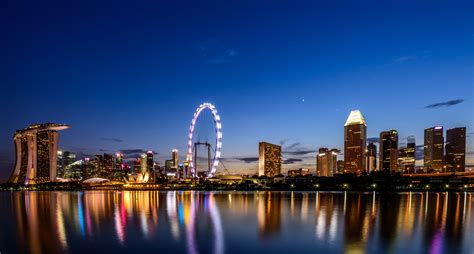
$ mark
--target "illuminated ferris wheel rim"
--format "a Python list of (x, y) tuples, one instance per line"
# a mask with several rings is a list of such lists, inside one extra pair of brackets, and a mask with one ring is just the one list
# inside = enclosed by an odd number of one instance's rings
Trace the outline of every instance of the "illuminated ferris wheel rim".
[(207, 178), (212, 177), (216, 172), (219, 161), (221, 155), (222, 139), (222, 127), (219, 114), (216, 108), (213, 104), (209, 103), (202, 103), (196, 110), (193, 116), (190, 126), (188, 136), (188, 145), (187, 158), (189, 162), (191, 172), (194, 178), (196, 175), (196, 168), (195, 168), (192, 155), (193, 151), (193, 137), (195, 125), (198, 118), (202, 111), (208, 108), (212, 113), (215, 125), (216, 137), (215, 150), (211, 168), (208, 173)]

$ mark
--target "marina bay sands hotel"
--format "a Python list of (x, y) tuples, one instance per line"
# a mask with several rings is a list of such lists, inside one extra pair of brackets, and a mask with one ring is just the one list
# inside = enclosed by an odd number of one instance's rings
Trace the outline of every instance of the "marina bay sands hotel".
[(57, 156), (59, 136), (58, 131), (69, 128), (69, 125), (59, 124), (47, 123), (45, 124), (37, 124), (31, 125), (25, 129), (17, 130), (14, 135), (14, 140), (16, 151), (16, 163), (12, 174), (8, 182), (11, 183), (36, 184), (55, 180), (57, 171)]

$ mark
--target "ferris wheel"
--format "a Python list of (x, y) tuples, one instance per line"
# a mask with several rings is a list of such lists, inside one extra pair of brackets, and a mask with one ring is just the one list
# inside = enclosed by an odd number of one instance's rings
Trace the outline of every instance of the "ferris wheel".
[[(213, 177), (217, 169), (217, 168), (221, 154), (222, 142), (222, 127), (219, 114), (216, 108), (213, 104), (209, 103), (202, 103), (196, 110), (193, 116), (190, 126), (188, 135), (188, 139), (187, 160), (189, 163), (190, 171), (193, 177), (196, 177), (197, 175), (195, 164), (193, 160), (193, 149), (196, 154), (196, 144), (207, 144), (209, 152), (211, 145), (207, 143), (193, 143), (193, 138), (196, 122), (202, 112), (207, 109), (211, 111), (213, 118), (215, 126), (215, 130), (216, 138), (214, 148), (214, 155), (211, 163), (209, 161), (209, 168), (206, 177), (209, 178)], [(210, 151), (209, 156), (210, 158)]]

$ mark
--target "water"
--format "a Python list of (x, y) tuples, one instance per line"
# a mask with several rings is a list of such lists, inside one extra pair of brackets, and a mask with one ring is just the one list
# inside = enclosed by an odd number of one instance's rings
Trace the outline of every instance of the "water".
[(385, 194), (369, 192), (365, 193), (323, 192), (208, 192), (174, 191), (168, 192), (146, 191), (86, 191), (77, 192), (0, 192), (0, 250), (1, 254), (22, 252), (41, 253), (153, 252), (162, 253), (304, 253), (312, 252), (333, 253), (352, 252), (387, 253), (474, 253), (474, 226), (473, 193), (401, 193)]

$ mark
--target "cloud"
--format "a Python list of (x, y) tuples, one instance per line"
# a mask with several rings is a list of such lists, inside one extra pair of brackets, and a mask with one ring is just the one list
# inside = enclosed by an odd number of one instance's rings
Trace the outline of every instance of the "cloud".
[[(307, 147), (302, 147), (302, 143), (298, 142), (295, 142), (286, 147), (281, 150), (283, 150), (282, 153), (285, 154), (296, 156), (307, 155), (305, 154), (315, 153), (316, 151), (311, 149), (305, 148)], [(286, 144), (286, 141), (285, 142)]]
[(293, 155), (304, 155), (312, 153), (313, 153), (317, 152), (315, 150), (305, 149), (298, 149), (294, 151), (283, 151), (284, 154)]
[(120, 143), (124, 141), (122, 139), (114, 138), (110, 138), (102, 137), (101, 140), (104, 141), (108, 141)]
[(125, 150), (121, 150), (121, 151), (124, 155), (138, 153), (145, 153), (146, 151), (142, 149), (123, 149)]
[(292, 144), (285, 148), (285, 149), (290, 150), (291, 150), (300, 146), (302, 144), (300, 142), (296, 142)]
[(283, 160), (283, 164), (293, 164), (297, 162), (302, 162), (302, 159), (293, 158), (290, 158)]
[(369, 137), (371, 138), (367, 138), (367, 142), (372, 143), (378, 143), (379, 141), (379, 137)]
[(234, 157), (233, 159), (247, 163), (253, 163), (258, 161), (260, 159), (257, 157)]
[(443, 107), (448, 107), (456, 105), (461, 103), (465, 101), (462, 99), (456, 99), (454, 100), (448, 100), (450, 101), (436, 103), (425, 106), (426, 109), (438, 108)]

